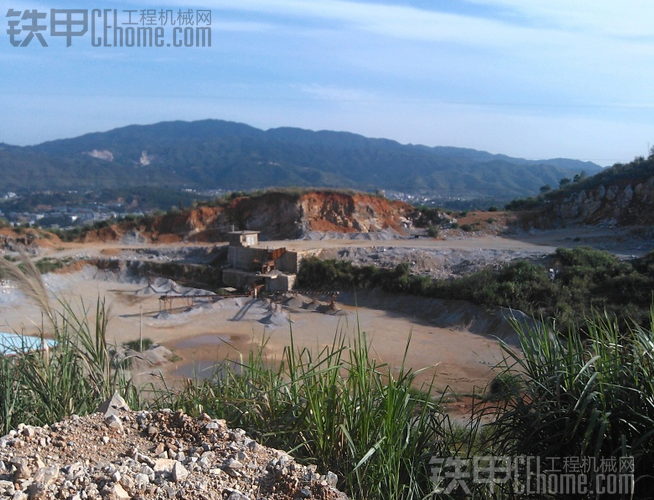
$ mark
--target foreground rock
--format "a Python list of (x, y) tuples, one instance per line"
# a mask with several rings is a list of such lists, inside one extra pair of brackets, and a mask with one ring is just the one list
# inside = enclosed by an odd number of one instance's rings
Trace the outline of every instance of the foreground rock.
[(258, 499), (344, 499), (348, 498), (335, 489), (336, 476), (332, 473), (322, 476), (312, 467), (301, 466), (284, 452), (261, 446), (239, 429), (229, 430), (223, 421), (204, 417), (197, 420), (180, 411), (132, 412), (112, 403), (103, 408), (104, 412), (85, 417), (74, 416), (68, 420), (44, 427), (21, 426), (0, 439), (0, 496), (17, 500), (48, 499), (224, 499), (235, 500)]

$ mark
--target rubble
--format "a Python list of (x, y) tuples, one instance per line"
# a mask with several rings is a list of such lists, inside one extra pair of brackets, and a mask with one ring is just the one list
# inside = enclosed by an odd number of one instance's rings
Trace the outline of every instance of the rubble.
[(285, 452), (265, 447), (248, 437), (242, 429), (228, 429), (224, 420), (213, 419), (205, 414), (196, 419), (180, 411), (171, 410), (131, 412), (117, 394), (111, 401), (103, 404), (104, 413), (99, 412), (86, 417), (73, 416), (68, 420), (40, 427), (22, 425), (0, 439), (0, 496), (17, 500), (40, 500), (59, 499), (82, 500), (105, 499), (225, 499), (238, 500), (311, 498), (325, 500), (348, 499), (344, 494), (335, 489), (337, 478), (331, 471), (321, 476), (314, 468), (300, 465)]

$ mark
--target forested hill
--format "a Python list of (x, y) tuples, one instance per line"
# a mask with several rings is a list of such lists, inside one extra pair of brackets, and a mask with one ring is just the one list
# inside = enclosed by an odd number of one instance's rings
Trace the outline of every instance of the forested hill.
[(70, 139), (53, 141), (30, 147), (18, 147), (0, 144), (0, 176), (4, 190), (94, 189), (144, 185), (172, 188), (232, 189), (244, 190), (275, 186), (315, 186), (349, 188), (364, 190), (386, 189), (412, 192), (421, 191), (435, 192), (444, 197), (490, 197), (507, 199), (534, 194), (545, 184), (556, 185), (561, 178), (574, 176), (582, 171), (590, 174), (600, 170), (596, 164), (565, 159), (532, 161), (468, 149), (401, 144), (392, 140), (368, 138), (347, 132), (312, 131), (295, 128), (278, 128), (265, 131), (242, 124), (217, 120), (164, 122), (152, 125), (134, 125)]
[(613, 226), (651, 226), (654, 222), (654, 153), (647, 158), (639, 157), (627, 164), (617, 164), (591, 176), (580, 176), (562, 179), (556, 189), (545, 190), (539, 196), (516, 200), (506, 206), (507, 208), (523, 212), (523, 219), (532, 221), (533, 225), (547, 227), (576, 223)]

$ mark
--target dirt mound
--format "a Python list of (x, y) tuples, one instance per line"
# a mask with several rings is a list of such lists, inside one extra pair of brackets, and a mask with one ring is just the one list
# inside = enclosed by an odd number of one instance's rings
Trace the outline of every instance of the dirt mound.
[(56, 235), (52, 233), (38, 229), (30, 228), (27, 229), (4, 227), (0, 229), (0, 251), (38, 253), (39, 248), (53, 248), (61, 244), (60, 238)]
[(273, 312), (259, 320), (263, 324), (275, 327), (278, 326), (287, 326), (291, 321), (286, 315), (280, 312)]
[(413, 211), (413, 207), (403, 202), (393, 201), (380, 197), (366, 194), (356, 194), (352, 195), (343, 193), (322, 191), (303, 194), (299, 200), (302, 211), (305, 232), (309, 231), (351, 233), (373, 233), (388, 229), (404, 234), (410, 225), (408, 215)]
[(105, 412), (81, 418), (74, 416), (68, 420), (44, 427), (21, 426), (0, 439), (0, 496), (17, 498), (79, 498), (98, 499), (226, 498), (237, 500), (253, 498), (282, 499), (296, 498), (347, 499), (345, 495), (335, 489), (336, 477), (332, 472), (322, 476), (313, 468), (299, 465), (285, 452), (265, 447), (250, 438), (241, 429), (229, 430), (223, 420), (212, 419), (205, 414), (199, 419), (192, 418), (181, 411), (131, 412), (120, 398), (116, 396), (104, 406)]
[(224, 204), (213, 207), (202, 207), (169, 213), (159, 217), (146, 218), (140, 221), (129, 221), (88, 232), (83, 238), (84, 242), (103, 241), (122, 241), (129, 244), (149, 242), (169, 243), (179, 241), (225, 241), (231, 229), (247, 229), (260, 231), (260, 240), (296, 239), (311, 233), (328, 233), (342, 234), (346, 233), (369, 234), (383, 233), (390, 237), (405, 234), (411, 226), (410, 216), (415, 210), (408, 204), (368, 194), (354, 194), (331, 191), (314, 191), (305, 193), (268, 192), (258, 196), (237, 197)]

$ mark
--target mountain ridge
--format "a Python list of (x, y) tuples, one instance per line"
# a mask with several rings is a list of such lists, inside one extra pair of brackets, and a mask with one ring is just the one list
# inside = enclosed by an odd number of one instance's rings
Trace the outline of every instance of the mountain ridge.
[[(5, 189), (86, 189), (144, 185), (174, 188), (243, 190), (270, 187), (306, 187), (349, 188), (372, 191), (379, 189), (412, 192), (422, 191), (438, 193), (445, 197), (483, 198), (488, 197), (507, 199), (533, 194), (544, 184), (551, 184), (585, 170), (589, 174), (602, 170), (597, 164), (568, 159), (528, 160), (464, 148), (403, 144), (390, 139), (366, 137), (355, 133), (324, 130), (315, 131), (292, 127), (281, 127), (264, 130), (241, 123), (209, 119), (189, 122), (179, 120), (146, 125), (132, 125), (24, 147), (0, 145), (0, 171)], [(20, 169), (28, 169), (30, 176), (17, 176)]]

